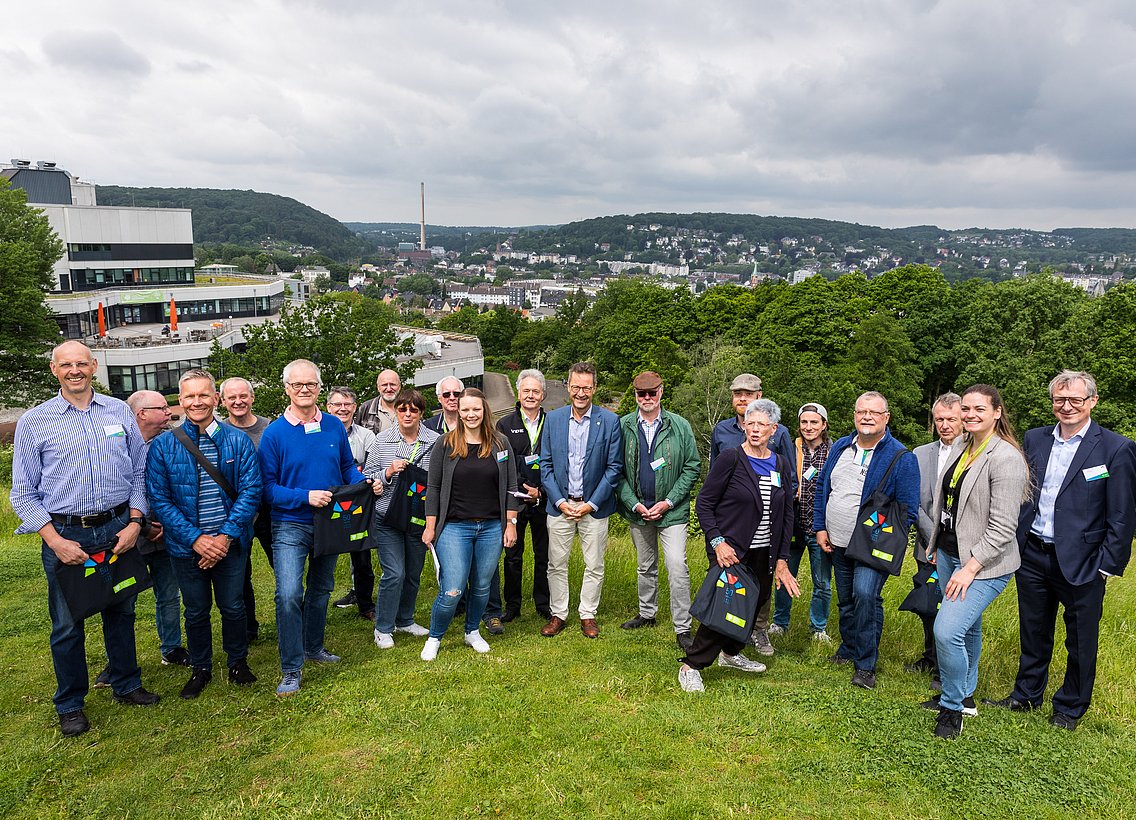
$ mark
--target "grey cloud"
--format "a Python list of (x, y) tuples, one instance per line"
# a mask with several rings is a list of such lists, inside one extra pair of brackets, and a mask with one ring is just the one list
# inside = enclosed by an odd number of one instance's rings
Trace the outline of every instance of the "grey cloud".
[(144, 76), (150, 73), (151, 67), (149, 60), (140, 52), (132, 47), (115, 31), (66, 31), (50, 33), (42, 40), (42, 48), (50, 63), (56, 66), (91, 72)]

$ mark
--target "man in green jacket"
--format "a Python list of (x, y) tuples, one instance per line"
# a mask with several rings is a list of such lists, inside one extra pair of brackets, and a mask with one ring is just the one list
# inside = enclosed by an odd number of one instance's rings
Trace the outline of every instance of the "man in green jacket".
[(671, 614), (679, 647), (687, 651), (691, 642), (690, 587), (686, 556), (686, 547), (692, 486), (700, 474), (700, 459), (691, 427), (685, 419), (662, 409), (663, 383), (657, 372), (645, 371), (632, 381), (638, 410), (624, 416), (620, 420), (624, 444), (624, 466), (617, 492), (619, 510), (628, 522), (631, 536), (637, 551), (639, 614), (622, 624), (624, 630), (656, 625), (658, 587), (658, 556), (661, 543), (669, 581)]

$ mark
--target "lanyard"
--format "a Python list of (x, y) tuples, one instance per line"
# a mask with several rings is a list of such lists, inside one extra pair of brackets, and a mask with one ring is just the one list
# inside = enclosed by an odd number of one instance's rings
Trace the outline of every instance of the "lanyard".
[[(421, 438), (418, 438), (415, 442), (414, 446), (406, 459), (412, 464), (413, 464), (421, 446)], [(405, 444), (405, 440), (402, 442)]]
[(976, 450), (972, 451), (969, 448), (959, 459), (956, 465), (949, 483), (949, 487), (953, 490), (960, 480), (962, 475), (974, 462), (982, 453), (993, 436), (993, 431), (981, 444)]
[(522, 423), (524, 427), (530, 443), (530, 452), (536, 452), (537, 441), (539, 440), (544, 422), (544, 417), (541, 417), (535, 431), (535, 433), (530, 431), (529, 425), (525, 422), (525, 418), (522, 414)]

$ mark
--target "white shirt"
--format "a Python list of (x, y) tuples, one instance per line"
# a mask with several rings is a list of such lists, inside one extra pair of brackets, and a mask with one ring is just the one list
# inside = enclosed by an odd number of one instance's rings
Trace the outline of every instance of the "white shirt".
[(1056, 498), (1087, 430), (1091, 422), (1091, 418), (1075, 433), (1066, 440), (1061, 438), (1059, 424), (1054, 426), (1052, 434), (1054, 441), (1047, 464), (1044, 480), (1039, 493), (1037, 513), (1031, 526), (1031, 532), (1042, 540), (1048, 542), (1054, 542), (1054, 510)]

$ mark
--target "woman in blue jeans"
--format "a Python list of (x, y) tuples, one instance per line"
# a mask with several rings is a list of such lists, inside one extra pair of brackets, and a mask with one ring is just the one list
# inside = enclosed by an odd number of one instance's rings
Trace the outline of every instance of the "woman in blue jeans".
[(1028, 485), (1028, 468), (997, 389), (989, 385), (974, 385), (963, 392), (961, 413), (968, 444), (955, 462), (947, 468), (936, 490), (932, 519), (940, 523), (927, 549), (931, 561), (937, 564), (940, 580), (946, 579), (943, 601), (934, 628), (943, 693), (923, 705), (938, 712), (934, 734), (947, 740), (961, 734), (963, 714), (977, 714), (973, 696), (976, 689), (981, 641), (981, 622), (984, 611), (1005, 588), (1021, 561), (1016, 536), (1019, 510)]
[(469, 579), (470, 593), (465, 615), (465, 643), (481, 654), (489, 651), (489, 646), (477, 629), (487, 604), (490, 584), (503, 549), (516, 543), (517, 471), (509, 441), (495, 431), (491, 413), (484, 395), (476, 388), (467, 388), (460, 395), (458, 409), (460, 425), (445, 435), (430, 463), (426, 503), (426, 523), (421, 542), (429, 547), (433, 543), (440, 570), (439, 593), (433, 604), (429, 636), (421, 653), (421, 659), (433, 662)]

